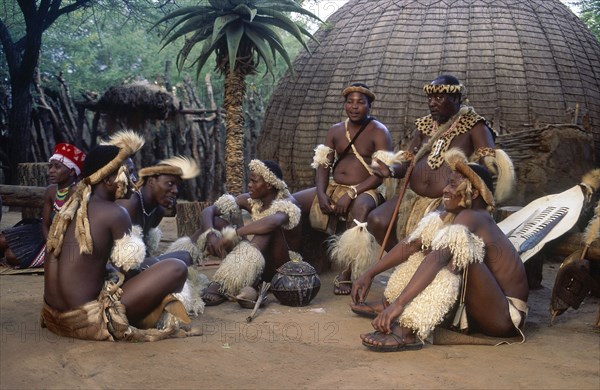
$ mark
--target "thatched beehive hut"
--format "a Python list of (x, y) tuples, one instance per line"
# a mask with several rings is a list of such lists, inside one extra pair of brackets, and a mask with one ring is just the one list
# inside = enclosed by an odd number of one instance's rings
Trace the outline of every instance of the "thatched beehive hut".
[(589, 131), (595, 133), (597, 157), (600, 143), (600, 44), (577, 16), (558, 0), (351, 0), (328, 19), (329, 27), (320, 29), (316, 34), (321, 46), (313, 46), (313, 54), (301, 53), (295, 61), (296, 78), (284, 77), (273, 94), (264, 120), (262, 137), (258, 147), (259, 157), (279, 160), (289, 185), (295, 189), (311, 186), (314, 182), (314, 172), (310, 167), (314, 146), (323, 142), (327, 129), (344, 117), (340, 91), (351, 82), (362, 81), (370, 85), (377, 95), (372, 114), (388, 126), (396, 142), (401, 142), (412, 134), (414, 119), (429, 113), (421, 87), (440, 73), (453, 73), (466, 85), (468, 98), (477, 111), (493, 121), (495, 129), (505, 134), (548, 124), (571, 123), (577, 104)]

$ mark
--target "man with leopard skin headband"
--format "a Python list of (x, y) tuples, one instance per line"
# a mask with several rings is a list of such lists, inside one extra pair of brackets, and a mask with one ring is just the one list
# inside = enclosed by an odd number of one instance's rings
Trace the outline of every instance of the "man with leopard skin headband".
[(441, 75), (422, 88), (427, 96), (430, 114), (416, 120), (416, 131), (407, 149), (396, 153), (391, 164), (384, 161), (374, 165), (373, 169), (376, 174), (386, 177), (403, 178), (412, 163), (413, 169), (409, 179), (409, 186), (403, 198), (400, 211), (395, 222), (391, 222), (391, 217), (398, 200), (398, 195), (391, 198), (368, 215), (368, 228), (382, 245), (389, 223), (393, 224), (385, 249), (390, 250), (398, 241), (411, 232), (422, 216), (440, 206), (443, 189), (451, 172), (443, 163), (445, 152), (450, 148), (459, 148), (468, 156), (470, 161), (478, 162), (486, 166), (495, 177), (496, 185), (495, 197), (497, 202), (502, 203), (511, 195), (510, 191), (514, 186), (514, 170), (511, 160), (503, 150), (496, 148), (494, 141), (496, 135), (485, 118), (477, 114), (474, 109), (463, 102), (464, 87), (455, 76)]

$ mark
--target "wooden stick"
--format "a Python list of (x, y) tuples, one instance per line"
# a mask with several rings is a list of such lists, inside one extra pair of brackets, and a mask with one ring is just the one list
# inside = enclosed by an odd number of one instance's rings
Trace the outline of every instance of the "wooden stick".
[(381, 260), (388, 240), (391, 233), (392, 227), (396, 222), (396, 217), (399, 211), (400, 206), (407, 188), (414, 165), (412, 161), (405, 176), (405, 181), (402, 188), (397, 202), (385, 235), (379, 252), (377, 261)]

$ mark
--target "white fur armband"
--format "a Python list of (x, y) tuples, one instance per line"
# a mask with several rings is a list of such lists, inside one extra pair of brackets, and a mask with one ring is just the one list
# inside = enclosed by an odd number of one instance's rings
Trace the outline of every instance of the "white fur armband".
[(237, 233), (236, 228), (235, 228), (231, 226), (227, 226), (222, 229), (222, 238), (227, 241), (233, 244), (232, 246), (236, 246), (242, 239)]
[(146, 252), (146, 248), (141, 235), (141, 228), (138, 226), (134, 226), (130, 235), (126, 234), (120, 239), (115, 240), (110, 257), (110, 261), (119, 268), (127, 272), (132, 269), (137, 269), (144, 260)]
[(413, 232), (409, 235), (408, 240), (409, 243), (418, 240), (416, 239), (421, 239), (421, 244), (424, 249), (428, 249), (432, 244), (432, 242), (436, 236), (436, 235), (444, 225), (444, 222), (441, 218), (441, 212), (435, 211), (430, 213), (423, 217), (416, 227)]
[(319, 144), (314, 150), (315, 153), (311, 165), (312, 168), (316, 169), (320, 166), (326, 168), (330, 168), (332, 161), (329, 157), (330, 152), (331, 154), (335, 150), (323, 144)]
[(240, 209), (236, 201), (234, 196), (229, 194), (224, 194), (214, 202), (214, 205), (223, 216), (229, 216), (240, 212)]
[(372, 154), (372, 160), (378, 159), (384, 163), (389, 166), (393, 164), (395, 155), (394, 152), (382, 150), (379, 150)]
[(286, 230), (290, 230), (294, 228), (299, 224), (301, 216), (301, 211), (299, 207), (293, 203), (287, 200), (283, 199), (284, 200), (274, 200), (270, 208), (274, 213), (281, 212), (285, 213), (288, 217), (288, 223), (282, 226)]
[(483, 262), (485, 255), (485, 244), (481, 238), (469, 231), (468, 227), (458, 224), (454, 224), (446, 227), (440, 230), (433, 240), (432, 245), (432, 250), (438, 250), (448, 248), (452, 254), (452, 263), (454, 267), (460, 270), (470, 264)]

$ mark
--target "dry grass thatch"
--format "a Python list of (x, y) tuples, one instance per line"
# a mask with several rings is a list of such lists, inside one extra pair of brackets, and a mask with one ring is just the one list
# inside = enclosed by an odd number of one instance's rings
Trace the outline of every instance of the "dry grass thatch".
[[(373, 115), (389, 127), (397, 143), (412, 135), (414, 119), (428, 113), (422, 86), (441, 73), (453, 73), (466, 85), (468, 98), (478, 112), (494, 122), (494, 128), (512, 131), (522, 128), (524, 124), (570, 123), (576, 102), (580, 104), (581, 114), (589, 114), (592, 126), (600, 124), (600, 82), (598, 70), (600, 62), (600, 44), (580, 20), (558, 0), (351, 0), (328, 19), (332, 27), (320, 29), (317, 34), (321, 46), (312, 46), (313, 54), (301, 53), (295, 61), (296, 78), (284, 77), (273, 94), (264, 120), (262, 137), (258, 146), (259, 157), (279, 160), (290, 187), (297, 189), (314, 185), (314, 172), (310, 167), (314, 147), (323, 141), (328, 128), (345, 117), (340, 92), (351, 82), (361, 81), (369, 84), (378, 97), (373, 107)], [(600, 144), (600, 133), (595, 133), (597, 155)]]
[(110, 87), (98, 101), (98, 106), (102, 111), (110, 114), (115, 117), (127, 117), (143, 113), (146, 119), (167, 119), (177, 110), (179, 103), (173, 95), (162, 87), (144, 82)]

